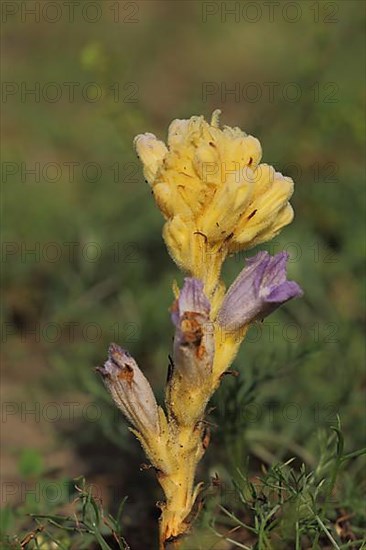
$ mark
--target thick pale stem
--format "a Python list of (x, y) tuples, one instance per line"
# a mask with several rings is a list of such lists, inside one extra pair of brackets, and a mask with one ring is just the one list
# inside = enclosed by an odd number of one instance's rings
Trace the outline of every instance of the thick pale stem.
[(199, 488), (194, 489), (194, 480), (197, 464), (204, 452), (202, 441), (202, 429), (200, 426), (180, 427), (176, 426), (174, 431), (176, 432), (174, 447), (171, 448), (172, 464), (169, 472), (162, 472), (158, 474), (158, 479), (165, 493), (166, 501), (161, 507), (162, 513), (160, 520), (160, 548), (164, 549), (166, 544), (173, 541), (182, 535), (189, 529), (190, 525), (188, 518), (194, 505)]

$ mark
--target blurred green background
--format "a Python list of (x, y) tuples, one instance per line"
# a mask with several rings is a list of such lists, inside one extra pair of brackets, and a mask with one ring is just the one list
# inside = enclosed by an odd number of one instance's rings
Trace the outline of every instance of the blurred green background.
[[(203, 113), (209, 119), (214, 108), (222, 109), (222, 123), (239, 127), (261, 140), (264, 161), (295, 180), (295, 221), (266, 247), (274, 253), (285, 247), (291, 255), (289, 275), (304, 287), (304, 299), (288, 304), (250, 332), (235, 363), (240, 379), (225, 380), (214, 402), (212, 441), (198, 475), (206, 482), (217, 473), (228, 482), (238, 467), (247, 468), (254, 476), (261, 468), (294, 456), (311, 468), (318, 466), (318, 434), (336, 424), (339, 414), (347, 453), (361, 448), (365, 433), (362, 392), (365, 388), (363, 255), (364, 251), (364, 185), (363, 180), (364, 116), (364, 3), (357, 1), (311, 2), (195, 2), (163, 1), (113, 2), (75, 2), (72, 9), (62, 2), (3, 2), (2, 105), (3, 109), (2, 198), (3, 215), (2, 250), (3, 285), (2, 436), (3, 532), (22, 540), (34, 527), (28, 513), (46, 514), (52, 509), (70, 510), (70, 498), (41, 489), (53, 482), (67, 489), (71, 479), (81, 475), (94, 486), (105, 507), (113, 513), (124, 496), (129, 496), (123, 515), (123, 532), (132, 549), (154, 548), (158, 513), (154, 503), (161, 497), (153, 473), (138, 470), (145, 457), (114, 408), (93, 368), (104, 361), (111, 340), (129, 349), (148, 376), (158, 396), (162, 397), (173, 332), (169, 316), (173, 279), (183, 279), (168, 255), (161, 237), (162, 221), (131, 145), (135, 135), (149, 130), (164, 140), (171, 120)], [(357, 459), (341, 474), (339, 516), (351, 507), (356, 527), (360, 524), (361, 464)], [(244, 265), (245, 254), (228, 259), (223, 278), (229, 283)], [(212, 547), (211, 531), (203, 524), (191, 549)], [(235, 548), (228, 541), (214, 548)], [(30, 493), (36, 484), (40, 494)]]

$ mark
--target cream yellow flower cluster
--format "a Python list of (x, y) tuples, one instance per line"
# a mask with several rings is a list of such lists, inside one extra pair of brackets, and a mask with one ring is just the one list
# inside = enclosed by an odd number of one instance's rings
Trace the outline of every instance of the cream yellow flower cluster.
[(178, 266), (192, 276), (204, 281), (206, 295), (211, 296), (215, 290), (219, 279), (221, 266), (227, 254), (250, 248), (273, 238), (286, 225), (293, 219), (293, 210), (288, 201), (293, 192), (293, 180), (277, 172), (269, 165), (260, 163), (262, 151), (258, 140), (239, 129), (226, 126), (219, 128), (219, 110), (213, 113), (211, 123), (206, 122), (203, 116), (194, 116), (187, 120), (174, 120), (169, 126), (167, 146), (150, 133), (138, 135), (135, 139), (135, 147), (143, 164), (144, 174), (153, 191), (156, 202), (166, 220), (163, 235), (169, 251)]

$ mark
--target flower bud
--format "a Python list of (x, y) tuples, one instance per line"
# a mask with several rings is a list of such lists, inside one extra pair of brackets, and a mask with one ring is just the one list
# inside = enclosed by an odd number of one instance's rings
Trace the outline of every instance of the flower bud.
[(123, 413), (129, 422), (143, 434), (147, 431), (158, 434), (159, 430), (158, 409), (156, 401), (153, 392), (149, 383), (129, 353), (116, 344), (111, 344), (109, 348), (108, 359), (104, 366), (97, 369), (100, 373), (107, 388), (110, 392), (114, 401), (118, 407)]
[(176, 331), (174, 341), (174, 366), (185, 380), (199, 384), (211, 373), (214, 354), (214, 347), (213, 326), (209, 319), (210, 311), (210, 305), (209, 301), (203, 292), (203, 285), (202, 281), (192, 278), (186, 278), (178, 299), (175, 302), (172, 309), (172, 321), (176, 327)]

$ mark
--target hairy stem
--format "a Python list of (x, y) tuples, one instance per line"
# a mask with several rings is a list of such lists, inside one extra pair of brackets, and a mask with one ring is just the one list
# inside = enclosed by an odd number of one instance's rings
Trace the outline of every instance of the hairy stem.
[(197, 465), (205, 450), (202, 440), (203, 429), (200, 424), (193, 426), (178, 426), (172, 420), (169, 425), (175, 433), (171, 439), (169, 472), (158, 472), (158, 480), (165, 494), (166, 502), (161, 505), (162, 513), (160, 520), (160, 547), (165, 548), (166, 543), (174, 540), (184, 534), (190, 527), (189, 516), (194, 505), (200, 486), (194, 487), (194, 478)]

